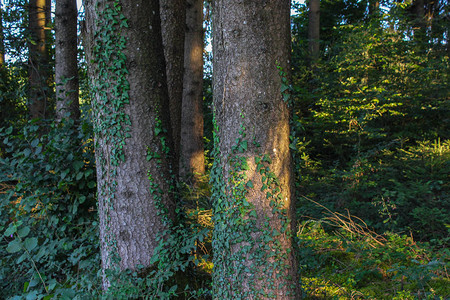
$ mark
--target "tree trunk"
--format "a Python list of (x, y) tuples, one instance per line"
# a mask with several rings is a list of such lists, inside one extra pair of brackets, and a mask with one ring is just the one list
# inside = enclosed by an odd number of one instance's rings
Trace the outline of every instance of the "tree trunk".
[(414, 0), (413, 3), (414, 18), (413, 23), (413, 29), (414, 39), (420, 49), (425, 49), (424, 44), (426, 40), (426, 33), (425, 10), (425, 5), (424, 0)]
[(55, 23), (55, 72), (56, 94), (56, 115), (58, 122), (64, 118), (69, 117), (75, 121), (79, 119), (80, 115), (79, 102), (78, 67), (77, 66), (77, 8), (76, 0), (59, 0), (56, 2)]
[(29, 0), (29, 27), (31, 38), (29, 45), (29, 110), (31, 119), (40, 118), (47, 118), (51, 110), (49, 78), (50, 78), (49, 53), (47, 42), (48, 35), (46, 32), (48, 29), (46, 22), (48, 21), (49, 12), (48, 0)]
[(193, 174), (194, 183), (199, 175), (204, 174), (205, 170), (203, 132), (202, 90), (203, 86), (203, 0), (187, 0), (186, 25), (185, 51), (184, 70), (183, 100), (182, 107), (181, 146), (180, 175), (186, 178), (188, 175)]
[(379, 0), (369, 0), (369, 16), (374, 17), (379, 17), (380, 10), (379, 6), (380, 4)]
[(320, 51), (320, 0), (309, 0), (308, 29), (308, 45), (309, 62), (312, 66), (319, 57)]
[[(159, 0), (123, 0), (120, 7), (111, 1), (99, 0), (86, 1), (87, 60), (90, 64), (89, 74), (92, 84), (97, 173), (102, 267), (104, 270), (116, 268), (135, 270), (137, 265), (150, 266), (150, 260), (157, 245), (157, 236), (167, 228), (167, 224), (174, 215), (174, 203), (170, 172), (170, 160), (168, 153), (170, 138), (170, 125), (165, 63), (161, 36)], [(108, 279), (104, 279), (104, 288), (108, 287)]]
[(173, 141), (174, 147), (173, 151), (175, 164), (174, 169), (175, 174), (178, 174), (178, 163), (180, 155), (181, 112), (182, 108), (183, 85), (184, 51), (185, 36), (186, 0), (160, 0), (161, 8), (160, 7), (162, 33), (166, 66), (167, 81), (170, 104), (170, 115)]
[(2, 5), (0, 0), (0, 67), (2, 67), (3, 66), (5, 61), (4, 46), (4, 40), (3, 25), (3, 10)]
[(293, 299), (300, 298), (298, 275), (293, 246), (293, 235), (295, 231), (292, 163), (289, 148), (289, 110), (281, 94), (282, 82), (277, 66), (281, 66), (285, 71), (289, 70), (290, 48), (290, 0), (247, 1), (231, 0), (216, 0), (214, 4), (213, 31), (214, 106), (215, 114), (215, 161), (211, 176), (213, 187), (214, 215), (214, 229), (213, 244), (214, 256), (213, 291), (215, 299)]

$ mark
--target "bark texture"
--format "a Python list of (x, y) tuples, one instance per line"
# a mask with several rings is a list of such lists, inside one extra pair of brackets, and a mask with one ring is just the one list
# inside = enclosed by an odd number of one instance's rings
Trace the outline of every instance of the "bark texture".
[(55, 72), (56, 94), (56, 116), (59, 121), (68, 116), (74, 120), (78, 120), (80, 116), (79, 101), (79, 88), (78, 79), (77, 56), (77, 8), (76, 0), (59, 0), (56, 2), (55, 17)]
[[(95, 124), (96, 152), (102, 269), (107, 270), (118, 266), (122, 269), (136, 269), (137, 265), (150, 266), (150, 260), (157, 244), (157, 235), (167, 228), (168, 217), (174, 217), (174, 202), (170, 188), (170, 160), (165, 154), (170, 138), (163, 134), (170, 124), (164, 59), (159, 12), (159, 0), (134, 0), (120, 1), (122, 9), (115, 7), (111, 1), (99, 0), (86, 1), (86, 11), (87, 53), (90, 64), (89, 71), (94, 93), (93, 101)], [(113, 17), (119, 19), (119, 23), (110, 23), (107, 8), (119, 10)], [(167, 214), (159, 215), (159, 209), (165, 210)], [(108, 281), (104, 280), (104, 288), (108, 287)], [(103, 56), (102, 53), (109, 51), (113, 51)]]
[(213, 32), (214, 104), (216, 125), (215, 156), (215, 165), (211, 174), (214, 188), (214, 237), (213, 241), (214, 257), (213, 290), (215, 299), (300, 299), (298, 276), (293, 248), (294, 212), (291, 157), (289, 150), (289, 110), (281, 95), (281, 80), (277, 66), (281, 66), (286, 72), (289, 68), (290, 48), (290, 0), (245, 1), (233, 0), (216, 0), (213, 5)]
[(174, 172), (178, 174), (178, 163), (180, 155), (181, 112), (182, 108), (183, 84), (184, 52), (185, 34), (186, 4), (186, 0), (160, 0), (161, 8), (161, 24), (165, 58), (166, 62), (167, 83), (170, 103), (170, 115), (173, 141), (174, 159), (177, 163), (174, 166)]
[(29, 0), (29, 27), (31, 38), (29, 45), (29, 104), (30, 117), (33, 119), (38, 118), (47, 118), (51, 109), (50, 96), (50, 88), (49, 84), (50, 78), (49, 52), (47, 43), (48, 33), (46, 32), (49, 28), (46, 26), (49, 21), (50, 11), (51, 4), (49, 0)]
[(309, 61), (312, 65), (318, 58), (320, 53), (320, 0), (309, 0), (308, 29), (308, 39)]
[(185, 51), (184, 70), (183, 98), (182, 107), (181, 146), (180, 173), (181, 177), (186, 177), (191, 174), (193, 174), (194, 183), (198, 176), (204, 174), (205, 170), (203, 132), (203, 115), (202, 106), (203, 98), (202, 99), (203, 78), (203, 0), (187, 0), (186, 25)]

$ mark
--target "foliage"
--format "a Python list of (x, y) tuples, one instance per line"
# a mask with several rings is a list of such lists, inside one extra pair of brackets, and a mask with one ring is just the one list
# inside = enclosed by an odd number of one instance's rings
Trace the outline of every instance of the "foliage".
[[(295, 77), (297, 82), (307, 83), (311, 88), (296, 87), (297, 106), (303, 116), (304, 131), (296, 146), (301, 159), (300, 167), (303, 178), (302, 186), (304, 194), (323, 204), (327, 204), (339, 211), (348, 208), (379, 231), (411, 232), (421, 240), (448, 242), (449, 234), (448, 228), (450, 204), (449, 191), (449, 118), (450, 113), (449, 96), (449, 60), (438, 44), (425, 55), (417, 50), (417, 42), (405, 39), (406, 32), (392, 28), (402, 28), (396, 15), (387, 15), (382, 19), (376, 19), (370, 22), (339, 26), (338, 33), (346, 32), (339, 40), (335, 40), (331, 51), (336, 54), (317, 63), (315, 71), (300, 73), (306, 66), (300, 59)], [(301, 200), (304, 215), (317, 216), (317, 208)]]
[(415, 242), (412, 237), (390, 233), (381, 236), (371, 231), (359, 220), (349, 215), (343, 216), (327, 210), (327, 216), (315, 221), (311, 220), (302, 222), (298, 233), (303, 287), (311, 297), (319, 297), (323, 299), (446, 299), (450, 294), (449, 286), (450, 278), (446, 270), (449, 266), (449, 250), (434, 255), (426, 245)]
[(2, 129), (0, 134), (6, 149), (6, 155), (0, 159), (2, 193), (0, 205), (1, 217), (0, 231), (2, 232), (1, 247), (1, 294), (6, 298), (16, 295), (32, 296), (43, 295), (68, 295), (69, 290), (76, 290), (79, 285), (84, 285), (84, 289), (97, 289), (98, 283), (93, 265), (99, 264), (95, 195), (96, 184), (91, 132), (88, 125), (84, 124), (76, 128), (69, 122), (60, 126), (47, 124), (50, 128), (47, 134), (42, 134), (36, 122), (30, 122), (21, 127)]
[[(311, 68), (307, 63), (307, 6), (298, 4), (293, 19), (292, 87), (282, 71), (282, 94), (293, 109), (291, 147), (295, 152), (296, 186), (299, 197), (297, 215), (300, 222), (298, 236), (299, 263), (302, 273), (302, 287), (310, 298), (331, 299), (450, 299), (449, 259), (450, 227), (450, 123), (448, 33), (448, 9), (439, 1), (433, 7), (433, 18), (425, 38), (415, 35), (412, 1), (399, 3), (383, 2), (379, 14), (369, 15), (370, 1), (325, 1), (321, 3), (321, 57)], [(160, 243), (153, 257), (154, 267), (148, 270), (126, 271), (110, 270), (112, 287), (105, 294), (101, 289), (101, 267), (99, 250), (95, 163), (92, 126), (84, 120), (79, 124), (26, 121), (27, 81), (27, 13), (25, 1), (5, 0), (3, 21), (8, 62), (0, 70), (0, 103), (2, 110), (0, 129), (0, 293), (4, 299), (35, 299), (158, 298), (209, 299), (212, 295), (212, 279), (221, 280), (217, 275), (212, 275), (212, 217), (226, 224), (239, 222), (253, 230), (241, 216), (255, 211), (246, 206), (246, 194), (256, 183), (244, 178), (246, 159), (239, 155), (252, 143), (243, 137), (236, 143), (231, 163), (233, 178), (226, 183), (220, 178), (219, 159), (210, 157), (212, 191), (215, 195), (213, 204), (208, 178), (193, 189), (185, 185), (178, 197), (176, 221), (160, 237)], [(105, 64), (112, 58), (117, 75), (114, 100), (118, 107), (128, 101), (125, 62), (122, 58), (123, 40), (102, 40), (95, 50)], [(205, 134), (209, 151), (214, 152), (211, 70), (204, 81)], [(128, 125), (127, 116), (119, 115), (120, 122), (113, 124), (116, 111), (108, 111), (108, 122), (95, 130), (110, 132), (119, 145)], [(122, 14), (115, 8), (105, 13), (107, 35), (116, 39), (115, 25), (128, 26)], [(265, 176), (265, 184), (270, 197), (276, 197), (270, 190), (275, 188), (267, 156), (261, 155), (254, 162)], [(233, 186), (236, 208), (223, 207), (223, 184)], [(81, 80), (84, 119), (89, 119), (90, 104), (87, 81)], [(101, 91), (110, 78), (102, 73), (95, 87)], [(225, 226), (216, 229), (215, 235), (234, 234)], [(104, 111), (104, 103), (96, 103), (95, 110)], [(86, 75), (86, 66), (81, 64), (80, 74)], [(120, 51), (100, 53), (101, 48)], [(269, 240), (273, 232), (262, 237)], [(122, 159), (118, 150), (116, 160)]]

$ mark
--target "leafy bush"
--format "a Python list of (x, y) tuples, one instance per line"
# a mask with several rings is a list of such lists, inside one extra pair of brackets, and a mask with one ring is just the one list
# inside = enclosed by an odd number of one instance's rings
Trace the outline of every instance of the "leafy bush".
[[(99, 266), (97, 223), (95, 196), (96, 180), (91, 132), (88, 125), (84, 124), (76, 128), (69, 122), (59, 126), (52, 124), (38, 124), (30, 122), (15, 130), (11, 127), (0, 130), (0, 135), (6, 150), (4, 157), (0, 158), (0, 182), (2, 189), (0, 207), (1, 216), (0, 230), (3, 236), (0, 242), (1, 272), (1, 294), (6, 298), (16, 295), (30, 296), (45, 295), (73, 295), (80, 285), (86, 290), (99, 288), (96, 273)], [(42, 133), (42, 128), (49, 128), (47, 133)]]

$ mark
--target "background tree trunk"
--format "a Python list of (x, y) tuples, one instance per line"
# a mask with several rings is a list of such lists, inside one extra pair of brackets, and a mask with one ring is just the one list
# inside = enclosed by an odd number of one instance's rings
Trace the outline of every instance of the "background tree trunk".
[(425, 1), (423, 0), (414, 0), (413, 3), (413, 29), (414, 39), (417, 43), (419, 48), (423, 50), (427, 47), (423, 44), (426, 40), (426, 33), (425, 10)]
[[(170, 159), (166, 155), (170, 140), (170, 126), (165, 63), (161, 36), (159, 0), (146, 1), (142, 0), (133, 0), (121, 1), (122, 8), (114, 6), (103, 0), (86, 1), (86, 31), (89, 37), (86, 41), (88, 58), (93, 89), (93, 105), (95, 120), (96, 155), (102, 267), (105, 271), (120, 265), (120, 269), (135, 269), (138, 264), (148, 267), (155, 248), (158, 244), (156, 237), (165, 229), (170, 217), (174, 216), (174, 202), (170, 177)], [(108, 281), (104, 280), (104, 288), (108, 287)], [(159, 209), (167, 212), (160, 216)], [(115, 24), (111, 21), (111, 17), (119, 22)]]
[(320, 0), (309, 0), (309, 11), (308, 18), (309, 16), (308, 25), (308, 37), (309, 63), (312, 65), (319, 58), (320, 50)]
[(213, 290), (215, 299), (269, 299), (290, 299), (299, 298), (297, 268), (293, 249), (294, 209), (292, 163), (289, 148), (289, 112), (281, 93), (281, 80), (277, 66), (289, 71), (290, 47), (290, 0), (243, 1), (216, 0), (214, 4), (213, 33), (214, 104), (216, 125), (215, 165), (211, 174), (214, 196), (214, 232), (213, 243), (214, 257)]
[(203, 117), (202, 104), (203, 100), (202, 96), (203, 80), (203, 0), (187, 0), (185, 49), (184, 72), (183, 99), (182, 105), (181, 148), (180, 175), (186, 178), (189, 174), (193, 174), (195, 183), (197, 177), (205, 172), (203, 133)]
[(184, 51), (185, 36), (186, 0), (160, 0), (161, 24), (165, 58), (166, 62), (167, 83), (170, 103), (170, 114), (172, 133), (174, 148), (173, 150), (175, 163), (174, 168), (174, 173), (177, 174), (179, 169), (178, 165), (180, 154), (181, 113), (182, 107), (183, 85)]
[(0, 67), (2, 67), (3, 66), (5, 61), (4, 45), (4, 41), (3, 24), (3, 12), (2, 3), (0, 0)]
[(55, 17), (55, 72), (56, 94), (56, 116), (59, 121), (64, 118), (69, 114), (71, 119), (78, 120), (80, 116), (79, 101), (79, 88), (78, 79), (77, 56), (77, 8), (76, 0), (59, 0), (56, 2)]
[(50, 77), (49, 52), (47, 42), (48, 37), (46, 23), (48, 20), (50, 6), (48, 6), (50, 1), (46, 0), (29, 0), (29, 28), (31, 39), (29, 46), (29, 104), (30, 117), (33, 119), (38, 118), (45, 118), (49, 117), (49, 112), (51, 111), (49, 77)]
[(380, 3), (379, 0), (369, 0), (369, 16), (379, 16), (380, 10), (379, 5), (380, 7)]

